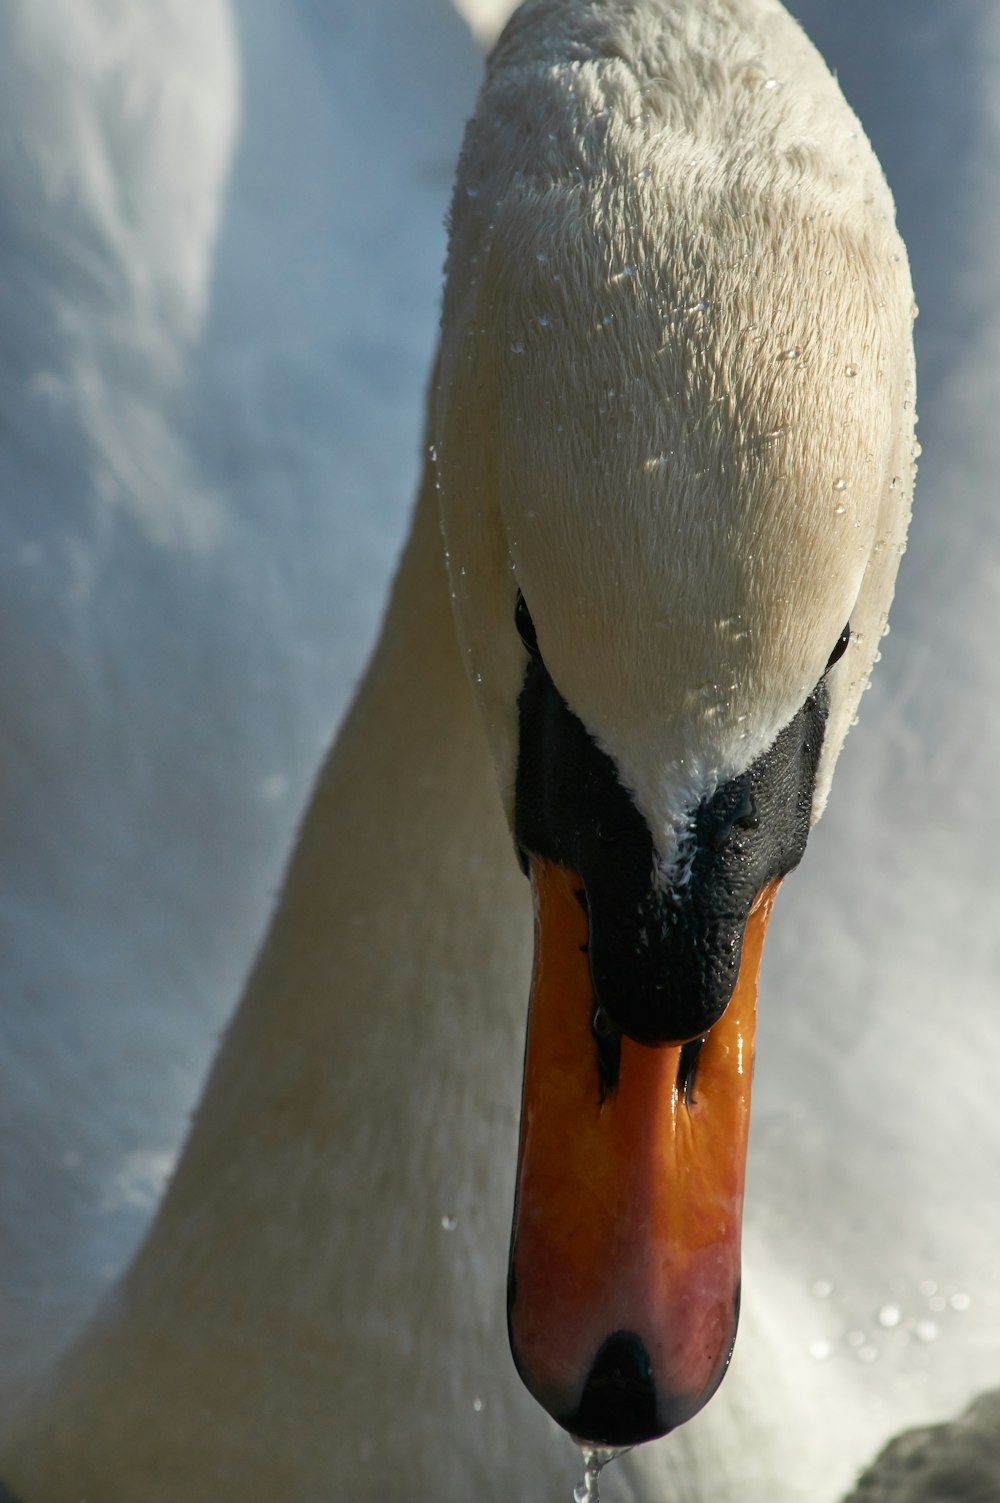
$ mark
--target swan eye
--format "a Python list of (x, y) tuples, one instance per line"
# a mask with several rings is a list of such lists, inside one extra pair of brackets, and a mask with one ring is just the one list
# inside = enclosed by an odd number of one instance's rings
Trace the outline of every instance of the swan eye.
[(850, 640), (851, 632), (850, 621), (845, 626), (829, 657), (825, 671), (829, 671), (840, 659), (844, 655)]
[(533, 655), (538, 655), (539, 651), (535, 627), (522, 593), (518, 589), (515, 607), (514, 617), (515, 625), (521, 640), (527, 651)]

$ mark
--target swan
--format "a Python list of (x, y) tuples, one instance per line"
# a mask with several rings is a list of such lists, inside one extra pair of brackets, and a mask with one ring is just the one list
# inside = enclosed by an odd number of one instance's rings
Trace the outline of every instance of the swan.
[[(360, 1496), (384, 1496), (404, 1483), (419, 1496), (463, 1496), (504, 1473), (503, 1437), (515, 1436), (539, 1483), (554, 1476), (551, 1433), (529, 1405), (495, 1378), (495, 1306), (486, 1298), (499, 1218), (482, 1201), (483, 1181), (514, 1132), (495, 1062), (517, 1052), (518, 1005), (527, 985), (526, 897), (495, 802), (494, 778), (453, 641), (438, 539), (438, 484), (445, 503), (452, 588), (507, 807), (512, 808), (512, 698), (502, 683), (532, 655), (517, 633), (509, 563), (530, 607), (540, 658), (561, 690), (583, 659), (614, 670), (579, 618), (548, 618), (529, 539), (511, 537), (499, 587), (486, 514), (471, 522), (455, 509), (456, 476), (483, 459), (454, 367), (466, 360), (460, 315), (449, 318), (431, 433), (438, 442), (380, 648), (345, 734), (328, 763), (307, 818), (274, 926), (210, 1085), (183, 1164), (148, 1245), (102, 1320), (64, 1367), (10, 1449), (9, 1480), (28, 1499), (91, 1489), (103, 1496), (267, 1496), (282, 1488), (310, 1496), (335, 1476)], [(884, 571), (862, 569), (861, 598), (834, 571), (807, 670), (827, 680), (831, 704), (813, 808), (825, 797), (838, 728), (845, 730), (866, 673), (894, 564), (892, 548), (882, 548)], [(678, 848), (684, 845), (683, 813), (708, 765), (713, 776), (741, 710), (706, 700), (704, 675), (685, 730), (698, 730), (697, 768), (676, 784), (657, 788), (639, 748), (626, 776), (636, 801), (641, 791)], [(502, 410), (516, 427), (544, 424), (545, 368), (497, 375)], [(906, 458), (905, 357), (884, 375), (893, 446)], [(624, 771), (625, 755), (585, 685), (566, 696)], [(777, 32), (766, 40), (789, 67), (782, 45), (832, 88), (775, 7), (758, 7)], [(772, 726), (751, 726), (763, 749), (783, 712), (782, 685), (753, 657)], [(677, 307), (710, 346), (718, 294)], [(909, 323), (903, 258), (889, 281), (899, 338)], [(882, 481), (896, 479), (894, 543), (905, 524), (908, 464), (897, 478), (883, 463)], [(491, 590), (463, 583), (476, 569), (506, 600), (491, 651)], [(621, 686), (633, 729), (641, 729), (648, 684)], [(612, 315), (623, 317), (640, 269), (624, 261)], [(782, 454), (778, 422), (758, 434), (762, 472)], [(530, 363), (547, 312), (507, 354)], [(390, 1215), (418, 1185), (430, 1217)], [(845, 627), (845, 604), (853, 630), (843, 661), (824, 668)], [(467, 1430), (480, 1440), (480, 1473), (469, 1480)], [(454, 1228), (442, 1227), (438, 1207), (469, 1206)], [(545, 456), (530, 431), (509, 450)], [(526, 383), (519, 416), (502, 382)], [(859, 495), (844, 463), (826, 477)], [(777, 64), (757, 77), (763, 96), (781, 76)], [(799, 379), (791, 344), (776, 352)], [(399, 738), (406, 740), (407, 777), (400, 778)], [(469, 290), (451, 281), (452, 308)]]

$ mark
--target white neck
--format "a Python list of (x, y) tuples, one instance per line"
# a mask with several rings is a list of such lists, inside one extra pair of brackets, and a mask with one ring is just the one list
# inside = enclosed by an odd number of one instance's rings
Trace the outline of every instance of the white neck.
[(176, 1178), (141, 1254), (98, 1325), (70, 1358), (0, 1468), (3, 1479), (32, 1501), (81, 1495), (170, 1500), (225, 1496), (318, 1498), (340, 1476), (352, 1498), (402, 1494), (402, 1467), (434, 1466), (438, 1486), (474, 1452), (489, 1465), (487, 1433), (533, 1433), (551, 1455), (548, 1424), (521, 1395), (506, 1350), (503, 1295), (530, 950), (530, 895), (512, 854), (484, 741), (460, 663), (451, 623), (433, 489), (426, 485), (379, 646), (351, 714), (324, 769), (302, 827), (274, 922), (212, 1073)]

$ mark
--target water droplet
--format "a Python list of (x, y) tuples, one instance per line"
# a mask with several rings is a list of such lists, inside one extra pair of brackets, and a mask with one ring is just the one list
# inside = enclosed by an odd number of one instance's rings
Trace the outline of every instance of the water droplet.
[(846, 478), (838, 477), (833, 480), (833, 489), (837, 492), (842, 492), (846, 490), (847, 486)]
[(949, 1303), (952, 1309), (959, 1312), (967, 1311), (971, 1306), (972, 1302), (971, 1298), (967, 1293), (961, 1292), (956, 1292), (950, 1296)]
[(764, 437), (766, 441), (773, 442), (785, 435), (785, 427), (777, 427), (765, 433)]
[(920, 1294), (926, 1298), (937, 1293), (938, 1287), (937, 1282), (932, 1279), (925, 1279), (918, 1285)]
[(637, 269), (635, 265), (630, 263), (625, 265), (623, 268), (623, 275), (626, 277), (631, 278), (635, 277), (637, 273)]
[(447, 1232), (453, 1232), (457, 1225), (457, 1217), (450, 1214), (445, 1214), (441, 1216), (440, 1223), (443, 1230)]
[(288, 780), (282, 773), (272, 773), (263, 779), (260, 789), (261, 797), (266, 801), (273, 802), (282, 799), (288, 791)]
[(652, 175), (652, 169), (647, 166), (639, 170), (638, 176), (641, 180), (645, 181), (649, 180)]
[(540, 328), (547, 328), (551, 326), (551, 321), (549, 317), (545, 316), (540, 316), (537, 321)]
[(947, 1301), (943, 1295), (938, 1294), (929, 1298), (928, 1303), (928, 1308), (935, 1313), (942, 1313), (947, 1307)]
[(599, 1484), (600, 1475), (604, 1467), (627, 1452), (631, 1447), (616, 1448), (590, 1445), (586, 1443), (579, 1443), (584, 1467), (584, 1478), (576, 1486), (573, 1493), (574, 1503), (600, 1503)]
[(705, 313), (708, 309), (708, 301), (702, 298), (693, 303), (685, 310), (689, 313)]
[(774, 77), (770, 77), (764, 81), (764, 90), (773, 91), (780, 87), (780, 81)]
[(842, 503), (838, 503), (834, 508), (834, 515), (838, 516), (846, 514), (846, 506)]
[(483, 1412), (485, 1405), (484, 1401), (481, 1397), (477, 1396), (473, 1398), (472, 1403), (473, 1410), (478, 1414)]
[(921, 1342), (928, 1343), (934, 1342), (938, 1337), (940, 1333), (937, 1323), (931, 1320), (923, 1319), (917, 1322), (915, 1328), (915, 1333), (917, 1337)]
[(848, 378), (855, 378), (858, 374), (858, 367), (852, 364), (848, 364), (845, 368), (844, 373)]
[(536, 261), (542, 264), (546, 263), (548, 260), (548, 256), (546, 252), (542, 251), (536, 251)]
[(799, 348), (795, 347), (790, 347), (781, 351), (778, 356), (778, 360), (793, 361), (800, 358), (801, 352)]
[(833, 1350), (833, 1344), (828, 1340), (821, 1337), (810, 1342), (808, 1348), (808, 1355), (816, 1361), (826, 1361), (832, 1356)]
[(517, 355), (523, 354), (525, 350), (524, 344), (519, 342), (512, 345), (511, 348), (511, 352)]
[(901, 1308), (896, 1304), (886, 1304), (879, 1310), (878, 1317), (879, 1324), (886, 1329), (891, 1329), (899, 1326), (902, 1316)]
[(466, 186), (466, 196), (470, 199), (476, 199), (479, 195), (479, 188), (474, 186)]

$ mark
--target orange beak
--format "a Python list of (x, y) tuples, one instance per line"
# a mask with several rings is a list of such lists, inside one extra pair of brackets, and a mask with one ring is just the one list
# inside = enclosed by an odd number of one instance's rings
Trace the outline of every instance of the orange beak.
[(740, 1244), (759, 961), (777, 882), (761, 891), (746, 926), (738, 981), (725, 1013), (700, 1044), (644, 1046), (622, 1036), (616, 1082), (604, 1090), (594, 1030), (595, 1002), (587, 955), (588, 927), (580, 878), (571, 870), (531, 857), (536, 929), (509, 1282), (509, 1327), (513, 1358), (528, 1389), (557, 1421), (579, 1437), (604, 1444), (628, 1444), (662, 1435), (691, 1417), (716, 1390), (728, 1363), (736, 1333), (740, 1280)]

